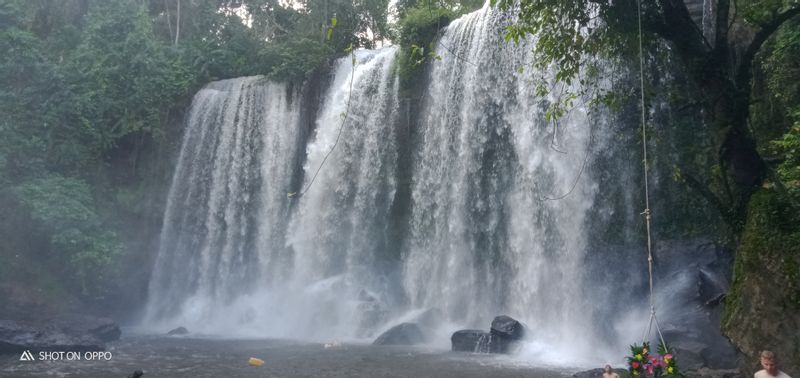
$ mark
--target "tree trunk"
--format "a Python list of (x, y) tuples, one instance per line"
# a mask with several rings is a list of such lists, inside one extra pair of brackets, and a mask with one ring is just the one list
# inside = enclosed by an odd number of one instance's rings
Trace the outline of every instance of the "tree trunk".
[(737, 234), (743, 228), (748, 204), (751, 196), (761, 186), (766, 174), (766, 166), (757, 150), (757, 145), (754, 137), (748, 127), (750, 89), (735, 89), (731, 85), (725, 85), (724, 88), (710, 90), (721, 90), (722, 95), (707, 107), (713, 118), (712, 124), (716, 141), (718, 159), (724, 188), (725, 202), (728, 206), (726, 221)]
[(763, 44), (783, 23), (800, 14), (800, 6), (795, 5), (774, 16), (770, 21), (761, 25), (748, 44), (730, 35), (732, 18), (731, 13), (735, 2), (728, 0), (718, 0), (713, 42), (707, 41), (689, 13), (683, 0), (658, 0), (662, 17), (654, 17), (653, 31), (673, 44), (675, 51), (683, 60), (693, 81), (702, 94), (707, 124), (713, 127), (724, 193), (717, 193), (712, 203), (720, 204), (720, 212), (736, 234), (743, 229), (748, 204), (751, 196), (761, 185), (767, 174), (767, 167), (757, 150), (756, 141), (748, 126), (749, 111), (752, 82), (752, 67), (757, 53)]

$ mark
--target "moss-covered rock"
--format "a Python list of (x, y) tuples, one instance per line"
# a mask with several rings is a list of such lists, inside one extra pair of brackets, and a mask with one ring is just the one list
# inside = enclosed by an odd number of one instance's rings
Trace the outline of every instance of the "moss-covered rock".
[(726, 301), (726, 312), (722, 323), (723, 331), (747, 358), (744, 368), (749, 375), (757, 367), (759, 350), (770, 349), (778, 354), (782, 368), (791, 376), (800, 376), (800, 297), (800, 221), (800, 214), (774, 190), (763, 189), (753, 196), (749, 206), (747, 223), (736, 254), (733, 283)]

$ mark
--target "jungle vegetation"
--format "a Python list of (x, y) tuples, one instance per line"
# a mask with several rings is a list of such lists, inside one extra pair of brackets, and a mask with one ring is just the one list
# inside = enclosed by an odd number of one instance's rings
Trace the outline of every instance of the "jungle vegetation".
[[(353, 47), (371, 48), (394, 42), (402, 47), (398, 70), (406, 90), (413, 90), (413, 78), (422, 76), (426, 60), (438, 58), (432, 43), (438, 30), (451, 20), (482, 5), (480, 0), (399, 0), (392, 6), (386, 0), (4, 0), (0, 2), (0, 181), (0, 284), (28, 280), (56, 296), (66, 292), (92, 303), (103, 303), (125, 285), (114, 279), (123, 264), (147, 262), (132, 257), (142, 246), (135, 243), (139, 224), (157, 222), (159, 214), (146, 206), (169, 178), (170, 149), (192, 95), (208, 81), (254, 74), (299, 84)], [(800, 15), (800, 3), (790, 0), (716, 1), (717, 18), (712, 33), (703, 34), (681, 0), (642, 0), (643, 32), (647, 63), (652, 64), (667, 51), (681, 60), (693, 91), (674, 98), (676, 109), (701, 112), (712, 131), (717, 161), (713, 169), (698, 172), (685, 169), (676, 177), (716, 208), (735, 239), (744, 231), (751, 197), (760, 190), (776, 191), (795, 209), (800, 199)], [(494, 0), (494, 5), (519, 15), (505, 33), (509, 44), (531, 34), (539, 37), (532, 67), (558, 67), (557, 81), (590, 84), (599, 77), (586, 74), (599, 57), (629, 65), (638, 59), (638, 30), (635, 0), (556, 0)], [(608, 103), (637, 96), (634, 89), (625, 93), (597, 93), (597, 100)], [(565, 104), (555, 104), (552, 115), (557, 118), (572, 96), (565, 96)]]

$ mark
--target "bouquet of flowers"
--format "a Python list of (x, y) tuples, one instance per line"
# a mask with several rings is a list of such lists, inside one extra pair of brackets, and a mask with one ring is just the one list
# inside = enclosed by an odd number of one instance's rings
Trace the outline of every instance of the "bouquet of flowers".
[(682, 376), (678, 371), (674, 356), (669, 352), (669, 348), (663, 344), (659, 345), (658, 354), (651, 354), (650, 351), (649, 343), (645, 342), (640, 346), (636, 344), (631, 346), (631, 356), (626, 357), (628, 364), (631, 377), (652, 377), (656, 378), (665, 377), (680, 377)]

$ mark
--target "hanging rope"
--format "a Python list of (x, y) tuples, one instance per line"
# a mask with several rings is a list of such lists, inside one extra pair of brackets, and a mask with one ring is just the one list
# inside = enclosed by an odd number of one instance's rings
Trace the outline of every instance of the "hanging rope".
[(653, 263), (651, 229), (651, 213), (649, 199), (648, 166), (647, 150), (646, 121), (646, 114), (644, 88), (644, 60), (643, 41), (641, 0), (637, 0), (638, 32), (640, 82), (641, 133), (642, 137), (645, 205), (645, 209), (641, 214), (645, 216), (646, 224), (647, 241), (648, 263), (649, 285), (650, 315), (648, 325), (642, 338), (645, 343), (651, 332), (654, 324), (662, 345), (666, 348), (666, 344), (661, 331), (656, 314), (653, 287)]
[(351, 68), (348, 96), (345, 111), (341, 117), (342, 119), (340, 125), (334, 144), (326, 154), (305, 188), (298, 193), (296, 192), (291, 192), (287, 193), (287, 198), (298, 198), (303, 196), (312, 186), (325, 163), (338, 145), (342, 133), (349, 115), (350, 103), (352, 98), (353, 82), (355, 74), (355, 70), (357, 62), (353, 45), (350, 46)]

